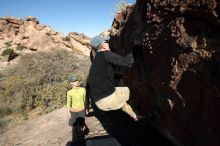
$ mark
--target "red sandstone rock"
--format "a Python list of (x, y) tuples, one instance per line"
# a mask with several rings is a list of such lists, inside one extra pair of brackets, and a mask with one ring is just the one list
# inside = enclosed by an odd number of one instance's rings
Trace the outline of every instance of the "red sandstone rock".
[(138, 38), (142, 42), (139, 50), (134, 50), (135, 59), (135, 63), (131, 70), (123, 70), (123, 76), (124, 80), (131, 90), (131, 102), (142, 114), (146, 114), (154, 112), (157, 113), (157, 120), (153, 123), (160, 131), (175, 142), (183, 145), (198, 146), (213, 146), (220, 145), (219, 135), (220, 125), (220, 51), (219, 47), (220, 45), (220, 2), (217, 0), (190, 0), (186, 1), (182, 0), (178, 1), (165, 0), (161, 1), (157, 0), (137, 0), (136, 5), (132, 9), (124, 11), (116, 16), (113, 23), (110, 44), (112, 49), (121, 54), (124, 55), (132, 50), (135, 38)]

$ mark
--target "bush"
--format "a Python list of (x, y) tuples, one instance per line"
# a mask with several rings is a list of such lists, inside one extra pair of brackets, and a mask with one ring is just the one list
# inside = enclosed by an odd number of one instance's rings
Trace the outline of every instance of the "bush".
[(70, 41), (70, 37), (67, 36), (63, 38), (62, 37), (63, 41)]
[(7, 49), (5, 49), (2, 53), (1, 55), (4, 56), (9, 55), (15, 52), (14, 51), (14, 50), (9, 48)]
[(45, 52), (29, 54), (22, 56), (19, 64), (13, 70), (8, 77), (4, 77), (2, 81), (0, 79), (0, 88), (5, 89), (0, 91), (0, 106), (4, 104), (10, 109), (12, 113), (23, 114), (23, 115), (34, 108), (39, 107), (46, 113), (54, 109), (62, 107), (66, 101), (66, 93), (70, 86), (67, 81), (68, 75), (75, 75), (82, 79), (82, 83), (86, 78), (89, 66), (89, 58), (83, 60), (78, 57), (71, 52), (64, 50), (57, 49), (56, 51)]
[(46, 35), (48, 36), (52, 35), (48, 32), (46, 32)]
[(9, 120), (6, 120), (8, 119), (4, 117), (11, 114), (11, 108), (10, 110), (7, 106), (3, 105), (4, 106), (0, 107), (0, 135), (4, 130), (6, 126), (7, 128), (7, 126), (9, 122)]
[(14, 50), (10, 48), (6, 49), (2, 52), (2, 54), (0, 55), (4, 56), (8, 55), (8, 61), (10, 61), (17, 57), (19, 55), (15, 52), (14, 51)]
[(2, 105), (4, 106), (0, 107), (0, 111), (1, 115), (0, 113), (0, 118), (4, 118), (3, 117), (8, 115), (11, 114), (11, 110), (8, 106)]
[(114, 13), (120, 12), (125, 10), (128, 4), (128, 2), (121, 0), (116, 3), (115, 4), (114, 9)]
[(5, 129), (4, 128), (8, 125), (8, 121), (5, 119), (0, 119), (0, 134), (4, 132)]

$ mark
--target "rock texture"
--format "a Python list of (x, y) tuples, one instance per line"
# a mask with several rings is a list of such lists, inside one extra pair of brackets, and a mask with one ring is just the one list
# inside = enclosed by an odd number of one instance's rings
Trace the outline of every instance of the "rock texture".
[(53, 30), (53, 29), (48, 26), (39, 23), (39, 22), (35, 17), (29, 16), (25, 18), (25, 20), (10, 16), (8, 17), (0, 18), (0, 48), (1, 48), (0, 52), (4, 50), (6, 48), (11, 48), (18, 51), (39, 51), (51, 49), (56, 48), (64, 48), (75, 51), (77, 53), (89, 56), (90, 48), (90, 38), (89, 38), (83, 34), (73, 33), (71, 33), (66, 36), (63, 35), (63, 34)]
[(213, 146), (220, 145), (219, 135), (220, 127), (220, 50), (220, 41), (220, 2), (217, 0), (179, 0), (175, 1), (167, 0), (137, 0), (135, 6), (128, 6), (127, 10), (117, 14), (112, 25), (110, 45), (113, 50), (120, 54), (124, 55), (132, 51), (136, 39), (141, 42), (139, 48), (134, 50), (135, 63), (131, 70), (122, 70), (124, 82), (131, 88), (131, 99), (130, 101), (133, 105), (140, 113), (145, 114), (154, 113), (156, 118), (153, 124), (166, 136), (178, 145), (203, 146)]

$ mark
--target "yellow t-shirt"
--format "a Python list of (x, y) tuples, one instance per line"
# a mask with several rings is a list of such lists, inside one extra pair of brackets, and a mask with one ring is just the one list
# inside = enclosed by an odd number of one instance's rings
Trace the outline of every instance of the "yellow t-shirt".
[(80, 87), (76, 89), (72, 89), (67, 92), (67, 108), (70, 109), (68, 108), (80, 109), (85, 108), (86, 98), (86, 92), (85, 88)]

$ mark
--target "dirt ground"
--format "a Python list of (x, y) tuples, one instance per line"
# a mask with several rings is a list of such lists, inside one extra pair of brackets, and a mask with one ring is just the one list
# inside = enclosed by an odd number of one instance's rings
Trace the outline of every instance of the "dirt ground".
[[(69, 140), (70, 142), (71, 140), (71, 128), (68, 124), (68, 119), (65, 106), (62, 108), (54, 111), (50, 113), (29, 121), (22, 125), (20, 125), (14, 128), (7, 131), (1, 135), (0, 136), (0, 145), (3, 146), (36, 146), (65, 146)], [(91, 137), (103, 135), (108, 135), (102, 126), (102, 125), (95, 116), (90, 116), (92, 117), (86, 117), (86, 122), (90, 131), (87, 137)]]

